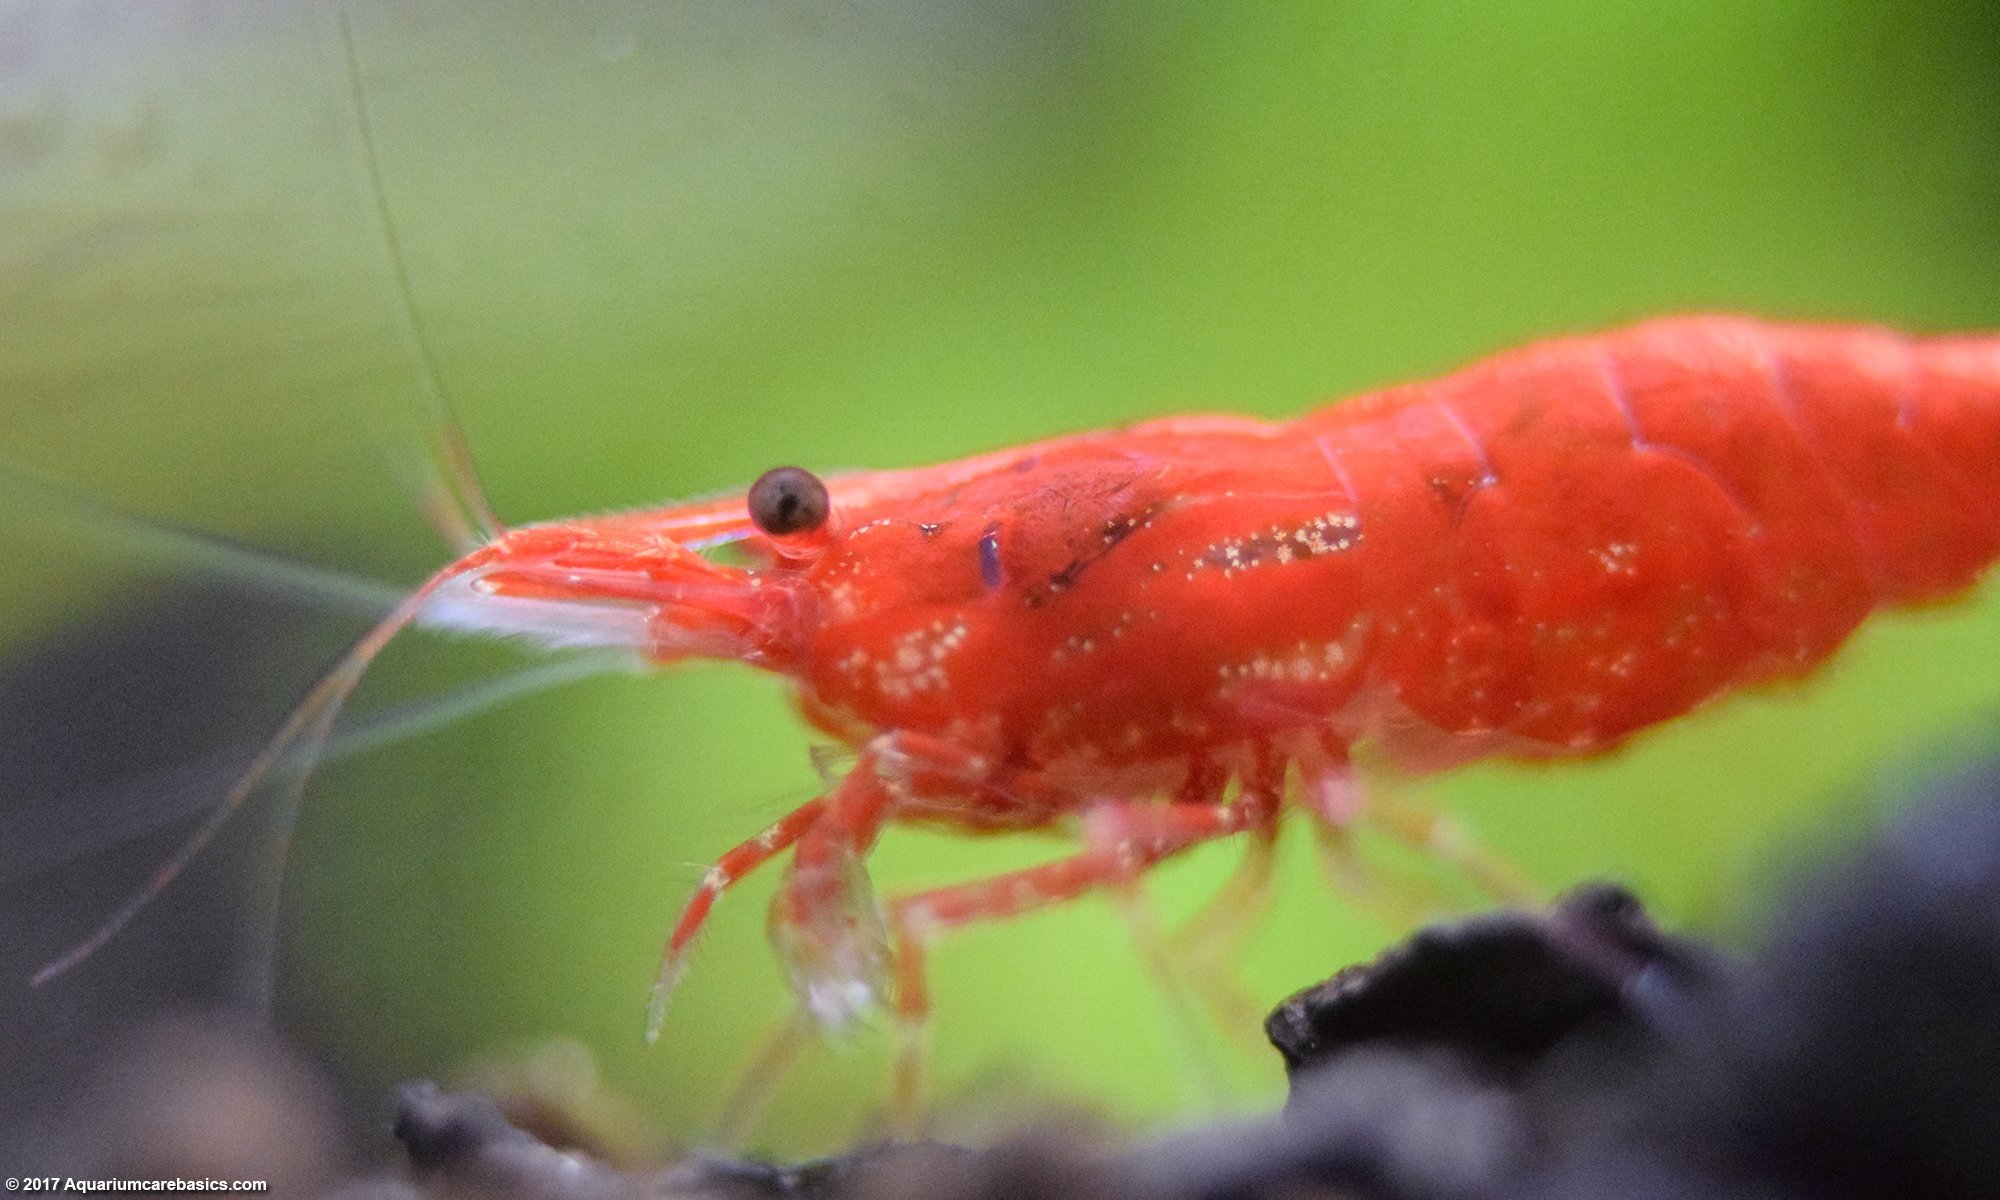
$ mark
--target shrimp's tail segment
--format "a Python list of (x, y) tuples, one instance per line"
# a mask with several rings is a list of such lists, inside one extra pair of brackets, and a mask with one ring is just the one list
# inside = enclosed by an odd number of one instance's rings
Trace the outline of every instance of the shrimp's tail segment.
[(1983, 521), (1984, 542), (1975, 541), (1974, 553), (1984, 552), (1986, 563), (2000, 557), (2000, 336), (1929, 338), (1918, 343), (1922, 378), (1917, 390), (1916, 419), (1919, 429), (1946, 464), (1953, 482)]
[(1886, 331), (1865, 330), (1842, 338), (1838, 332), (1780, 328), (1778, 383), (1840, 489), (1885, 603), (1919, 603), (1956, 594), (1973, 582), (2000, 554), (2000, 336), (1905, 337)]
[[(1778, 432), (1764, 435), (1741, 423), (1729, 440), (1703, 442), (1704, 407), (1688, 403), (1674, 416), (1657, 405), (1640, 420), (1662, 440), (1691, 450), (1718, 472), (1778, 540), (1801, 554), (1813, 541), (1850, 548), (1821, 565), (1821, 572), (1859, 571), (1875, 606), (1920, 603), (1960, 594), (2000, 556), (2000, 336), (1911, 337), (1888, 329), (1752, 324), (1713, 318), (1679, 318), (1642, 325), (1624, 336), (1627, 396), (1635, 409), (1644, 410), (1645, 339), (1656, 329), (1655, 362), (1672, 363), (1673, 335), (1687, 331), (1681, 349), (1707, 350), (1718, 373), (1740, 369), (1773, 403), (1743, 409), (1777, 413)], [(1787, 481), (1788, 488), (1759, 487), (1759, 472)]]

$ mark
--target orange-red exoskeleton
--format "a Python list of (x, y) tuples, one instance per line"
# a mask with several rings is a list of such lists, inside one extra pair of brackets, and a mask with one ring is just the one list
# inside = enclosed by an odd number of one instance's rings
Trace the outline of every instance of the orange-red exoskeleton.
[[(1486, 756), (1588, 756), (1727, 692), (1812, 671), (1875, 609), (1944, 597), (1969, 587), (2000, 552), (2000, 337), (1912, 338), (1888, 331), (1695, 316), (1528, 347), (1434, 381), (1395, 387), (1280, 422), (1200, 415), (1066, 437), (929, 468), (815, 477), (793, 467), (770, 472), (742, 498), (509, 529), (441, 571), (361, 643), (302, 708), (230, 805), (277, 755), (324, 736), (341, 699), (382, 644), (410, 621), (523, 635), (556, 646), (618, 646), (659, 664), (694, 657), (736, 659), (790, 678), (807, 721), (857, 754), (851, 770), (828, 791), (721, 856), (672, 930), (653, 1010), (654, 1023), (712, 902), (760, 863), (790, 852), (772, 935), (806, 1011), (836, 1027), (881, 1004), (912, 1025), (927, 1011), (922, 952), (938, 934), (1124, 882), (1198, 843), (1244, 833), (1266, 845), (1286, 802), (1335, 827), (1357, 816), (1348, 751), (1359, 742), (1415, 770)], [(978, 833), (1068, 826), (1080, 841), (1072, 855), (1008, 876), (877, 902), (861, 864), (885, 826), (913, 821)]]

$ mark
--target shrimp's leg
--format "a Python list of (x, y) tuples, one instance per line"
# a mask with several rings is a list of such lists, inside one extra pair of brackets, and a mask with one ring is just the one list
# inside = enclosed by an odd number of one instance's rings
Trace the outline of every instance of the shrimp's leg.
[(1416, 852), (1445, 864), (1488, 898), (1511, 907), (1533, 907), (1543, 902), (1539, 891), (1526, 875), (1480, 844), (1459, 821), (1413, 798), (1374, 791), (1364, 797), (1354, 778), (1353, 769), (1342, 746), (1329, 742), (1322, 751), (1301, 754), (1302, 805), (1312, 817), (1323, 863), (1337, 887), (1378, 918), (1402, 930), (1456, 907), (1440, 891), (1407, 880), (1394, 887), (1380, 878), (1362, 859), (1354, 838), (1354, 827), (1363, 822)]
[(1301, 784), (1300, 803), (1311, 822), (1322, 867), (1335, 888), (1361, 911), (1383, 926), (1400, 932), (1417, 926), (1453, 907), (1434, 889), (1420, 887), (1412, 880), (1387, 881), (1363, 859), (1354, 832), (1369, 805), (1354, 777), (1354, 770), (1344, 746), (1330, 741), (1322, 750), (1317, 748), (1300, 753)]
[(1464, 823), (1434, 806), (1408, 796), (1390, 795), (1376, 798), (1369, 806), (1369, 821), (1391, 837), (1452, 867), (1491, 901), (1513, 908), (1538, 908), (1546, 903), (1547, 897), (1524, 872), (1480, 842)]
[(1212, 1046), (1202, 1035), (1205, 1024), (1255, 1056), (1269, 1049), (1261, 1033), (1262, 1014), (1254, 996), (1237, 971), (1236, 952), (1244, 936), (1267, 909), (1277, 822), (1273, 819), (1246, 832), (1250, 842), (1220, 889), (1177, 929), (1165, 931), (1141, 879), (1109, 889), (1146, 968), (1165, 998), (1185, 1060), (1190, 1064), (1194, 1081), (1213, 1103), (1221, 1103), (1228, 1094), (1226, 1078)]
[(823, 815), (823, 801), (816, 799), (796, 809), (755, 836), (723, 854), (708, 871), (684, 907), (666, 943), (648, 1007), (645, 1035), (649, 1043), (656, 1040), (673, 990), (686, 968), (688, 951), (719, 896), (748, 873), (791, 846)]
[[(1203, 1020), (1255, 1053), (1261, 1053), (1260, 1016), (1250, 992), (1236, 975), (1231, 955), (1238, 937), (1263, 910), (1283, 783), (1282, 766), (1274, 772), (1266, 755), (1253, 778), (1245, 778), (1239, 803), (1253, 806), (1247, 831), (1252, 842), (1220, 890), (1172, 934), (1164, 933), (1140, 878), (1110, 890), (1146, 967), (1161, 990), (1195, 1080), (1214, 1104), (1222, 1102), (1228, 1091), (1222, 1067), (1202, 1033)], [(1227, 772), (1206, 761), (1196, 761), (1173, 799), (1176, 804), (1221, 805), (1228, 782)]]
[(1244, 780), (1237, 805), (1244, 808), (1248, 846), (1222, 887), (1171, 936), (1172, 958), (1206, 1004), (1218, 1027), (1254, 1048), (1262, 1046), (1260, 1006), (1235, 971), (1236, 952), (1249, 931), (1268, 910), (1276, 844), (1285, 785), (1285, 765), (1264, 750), (1253, 772)]
[(877, 987), (887, 988), (886, 946), (860, 861), (901, 799), (941, 793), (959, 797), (942, 814), (973, 823), (1035, 824), (1039, 813), (1054, 813), (1064, 799), (1029, 774), (995, 775), (981, 758), (924, 735), (890, 733), (869, 742), (846, 777), (826, 795), (809, 802), (721, 856), (686, 903), (666, 943), (647, 1016), (647, 1039), (656, 1039), (673, 988), (685, 970), (689, 951), (719, 896), (753, 870), (797, 844), (787, 883), (773, 902), (771, 932), (803, 1003), (796, 1014), (771, 1037), (723, 1118), (725, 1126), (742, 1129), (796, 1052), (808, 1019), (836, 1027), (871, 1005)]
[(1250, 830), (1250, 840), (1239, 862), (1214, 896), (1172, 934), (1171, 942), (1179, 955), (1198, 965), (1217, 962), (1228, 953), (1228, 948), (1245, 934), (1268, 906), (1278, 829), (1274, 809), (1272, 818)]
[(812, 1028), (810, 1017), (801, 1005), (794, 1004), (780, 1023), (772, 1027), (761, 1040), (711, 1130), (710, 1137), (715, 1147), (732, 1151), (741, 1151), (777, 1087), (807, 1044)]
[(1228, 1095), (1226, 1079), (1211, 1046), (1203, 1039), (1203, 1021), (1215, 1015), (1213, 1002), (1198, 976), (1187, 976), (1175, 966), (1175, 953), (1142, 880), (1109, 889), (1107, 894), (1119, 910), (1143, 964), (1162, 995), (1176, 1041), (1192, 1081), (1212, 1108), (1221, 1105)]
[(946, 930), (981, 921), (999, 920), (1077, 897), (1093, 889), (1128, 885), (1153, 866), (1202, 842), (1246, 831), (1267, 818), (1252, 805), (1164, 805), (1109, 801), (1094, 806), (1085, 816), (1085, 849), (1076, 855), (982, 881), (937, 889), (896, 899), (889, 905), (889, 922), (895, 942), (895, 997), (900, 1037), (892, 1122), (905, 1130), (914, 1126), (922, 1109), (923, 1029), (931, 1007), (924, 968), (927, 942)]
[(1032, 772), (1012, 770), (933, 736), (899, 731), (880, 735), (863, 747), (852, 770), (822, 799), (824, 810), (799, 839), (786, 879), (771, 907), (770, 936), (805, 1008), (823, 1028), (846, 1030), (889, 994), (889, 944), (863, 863), (885, 823), (904, 817), (930, 817), (972, 830), (1042, 826), (1074, 801)]
[[(1281, 773), (1247, 783), (1243, 800), (1220, 806), (1222, 775), (1196, 773), (1174, 804), (1105, 802), (1086, 814), (1086, 850), (1073, 857), (979, 885), (944, 889), (898, 903), (886, 929), (862, 863), (887, 822), (927, 817), (971, 829), (1035, 828), (1079, 807), (1078, 798), (1032, 771), (1018, 770), (929, 735), (898, 731), (882, 735), (864, 747), (853, 769), (824, 800), (824, 812), (800, 835), (784, 887), (772, 903), (770, 933), (806, 1011), (822, 1026), (843, 1029), (893, 994), (901, 1039), (893, 1123), (907, 1131), (920, 1111), (922, 1023), (929, 1007), (920, 940), (926, 933), (972, 920), (1003, 917), (1103, 886), (1128, 885), (1153, 864), (1211, 838), (1273, 827), (1281, 792)], [(909, 906), (935, 901), (939, 912)]]
[(1218, 1026), (1238, 1041), (1255, 1049), (1265, 1049), (1261, 1033), (1261, 1007), (1237, 971), (1236, 961), (1241, 944), (1270, 908), (1271, 886), (1279, 826), (1274, 808), (1270, 820), (1249, 830), (1247, 846), (1234, 869), (1218, 891), (1168, 939), (1172, 958), (1206, 1004)]
[(803, 1008), (821, 1027), (844, 1032), (875, 1007), (887, 979), (888, 946), (863, 862), (899, 797), (881, 778), (878, 755), (866, 750), (848, 776), (824, 799), (824, 813), (800, 840), (769, 913), (768, 933)]

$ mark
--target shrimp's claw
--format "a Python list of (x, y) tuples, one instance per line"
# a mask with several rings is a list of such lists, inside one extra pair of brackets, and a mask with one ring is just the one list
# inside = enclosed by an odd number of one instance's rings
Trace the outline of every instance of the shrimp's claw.
[(802, 843), (785, 887), (773, 901), (769, 934), (805, 1011), (822, 1028), (837, 1035), (850, 1033), (884, 1007), (891, 993), (891, 955), (885, 922), (860, 856), (850, 843), (821, 855), (807, 853), (820, 848)]
[(893, 994), (891, 971), (893, 960), (886, 923), (863, 863), (885, 822), (892, 818), (902, 792), (900, 785), (894, 791), (881, 775), (892, 739), (877, 739), (833, 791), (817, 802), (821, 806), (811, 826), (799, 834), (787, 876), (769, 911), (769, 935), (805, 1012), (818, 1026), (844, 1035), (883, 1007)]

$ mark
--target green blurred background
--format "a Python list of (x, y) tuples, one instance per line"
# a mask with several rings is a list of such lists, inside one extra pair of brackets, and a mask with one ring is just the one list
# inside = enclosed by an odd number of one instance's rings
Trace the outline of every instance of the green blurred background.
[[(1919, 330), (2000, 328), (2000, 15), (1990, 3), (1058, 3), (1035, 0), (743, 0), (737, 3), (348, 4), (364, 94), (417, 305), (498, 508), (518, 522), (738, 487), (772, 464), (896, 467), (1167, 412), (1215, 409), (1275, 416), (1541, 336), (1689, 308), (1887, 322)], [(344, 569), (412, 582), (444, 560), (391, 469), (423, 387), (375, 210), (333, 9), (227, 0), (119, 6), (0, 0), (0, 448), (96, 496)], [(815, 777), (780, 685), (735, 667), (577, 684), (323, 773), (301, 824), (285, 904), (281, 1017), (359, 1096), (569, 1036), (665, 1131), (696, 1137), (785, 996), (761, 930), (770, 872), (724, 903), (655, 1049), (639, 1041), (642, 1002), (665, 926), (709, 859), (813, 792)], [(1721, 704), (1601, 761), (1540, 769), (1476, 767), (1422, 785), (1551, 889), (1606, 874), (1633, 883), (1670, 921), (1740, 929), (1798, 851), (1836, 837), (1943, 741), (1990, 719), (2000, 699), (2000, 605), (1991, 597), (1875, 623), (1814, 683)], [(1094, 901), (950, 939), (935, 955), (937, 1085), (950, 1111), (1061, 1097), (1134, 1121), (1275, 1101), (1278, 1062), (1182, 1027), (1108, 904)], [(1356, 916), (1325, 888), (1303, 838), (1290, 838), (1276, 907), (1244, 954), (1244, 976), (1263, 1003), (1369, 954), (1398, 931)], [(129, 599), (161, 576), (9, 525), (0, 630), (22, 647)], [(760, 1130), (760, 1145), (798, 1153), (841, 1144), (885, 1092), (886, 1036), (809, 1054)], [(1056, 854), (1053, 842), (977, 843), (893, 833), (874, 859), (884, 891), (964, 878)], [(393, 648), (358, 700), (363, 710), (512, 665), (513, 650), (416, 638)], [(270, 727), (346, 627), (275, 650), (239, 699), (238, 728)], [(1224, 848), (1159, 873), (1159, 906), (1184, 913), (1228, 872)]]

